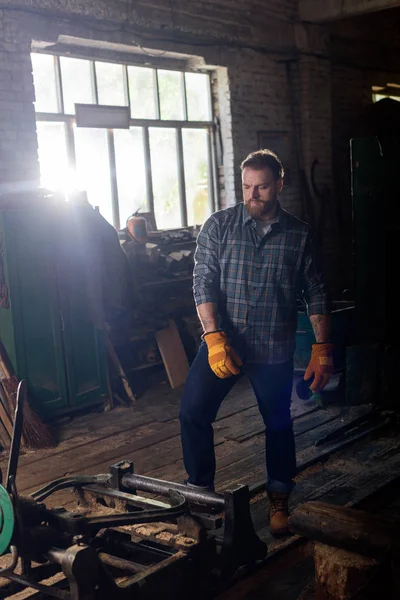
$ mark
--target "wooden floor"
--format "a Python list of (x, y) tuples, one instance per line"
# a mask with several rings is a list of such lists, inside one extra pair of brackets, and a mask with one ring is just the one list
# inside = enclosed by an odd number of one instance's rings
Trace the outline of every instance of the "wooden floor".
[[(172, 390), (167, 382), (155, 384), (128, 408), (118, 407), (109, 412), (94, 412), (76, 417), (65, 423), (59, 429), (59, 445), (54, 449), (21, 453), (17, 479), (19, 493), (28, 494), (57, 478), (74, 475), (106, 473), (110, 464), (125, 459), (133, 460), (136, 473), (182, 483), (185, 475), (182, 459), (178, 414), (182, 389)], [(368, 423), (364, 426), (365, 438), (357, 440), (360, 430), (348, 435), (349, 444), (343, 449), (337, 449), (337, 440), (316, 447), (315, 441), (336, 430), (350, 420), (371, 411), (369, 406), (343, 408), (343, 400), (334, 389), (325, 393), (325, 407), (319, 408), (309, 401), (301, 401), (293, 392), (292, 407), (299, 471), (291, 501), (293, 506), (301, 502), (319, 499), (343, 505), (354, 505), (366, 496), (394, 479), (400, 472), (400, 435), (396, 428), (389, 427), (368, 434)], [(222, 491), (240, 484), (252, 485), (265, 479), (264, 427), (249, 382), (244, 378), (235, 387), (223, 403), (214, 427), (217, 464), (216, 489)], [(270, 538), (267, 522), (267, 504), (265, 493), (262, 489), (252, 500), (252, 515), (256, 531), (268, 544), (270, 554), (296, 542), (296, 536), (278, 542)], [(59, 491), (45, 503), (49, 506), (61, 505), (71, 507), (74, 501), (70, 491)], [(7, 456), (2, 455), (0, 465), (2, 470), (6, 469)]]
[[(159, 382), (152, 386), (134, 403), (127, 408), (119, 406), (108, 412), (91, 412), (72, 418), (57, 428), (59, 442), (56, 448), (36, 451), (22, 451), (20, 456), (17, 481), (18, 491), (28, 494), (52, 480), (60, 477), (107, 472), (109, 465), (123, 459), (133, 459), (137, 473), (183, 483), (185, 475), (182, 459), (178, 414), (182, 389), (171, 390), (168, 383)], [(222, 491), (237, 483), (249, 484), (264, 477), (265, 464), (264, 455), (264, 428), (249, 381), (242, 379), (224, 401), (214, 426), (217, 463), (216, 488)], [(330, 405), (324, 410), (317, 410), (312, 403), (299, 400), (294, 391), (292, 407), (300, 459), (304, 451), (312, 452), (309, 430), (318, 427), (321, 435), (340, 423), (341, 407)], [(57, 498), (57, 503), (70, 501), (69, 492), (59, 492)], [(7, 455), (3, 452), (0, 459), (0, 467), (5, 470)]]
[[(28, 494), (54, 479), (65, 476), (108, 472), (109, 465), (123, 459), (133, 459), (136, 473), (182, 483), (185, 477), (180, 440), (180, 427), (178, 418), (181, 389), (171, 390), (168, 383), (159, 383), (145, 392), (142, 397), (129, 407), (116, 407), (111, 412), (89, 413), (75, 418), (59, 427), (59, 445), (53, 449), (21, 453), (16, 484), (21, 493)], [(240, 483), (250, 485), (265, 478), (264, 441), (264, 428), (250, 384), (244, 379), (238, 383), (224, 401), (214, 426), (217, 464), (216, 486), (218, 492)], [(385, 452), (386, 446), (393, 463), (397, 464), (397, 448), (400, 443), (400, 438), (394, 434), (389, 439), (385, 436), (367, 445), (362, 441), (359, 457), (356, 448), (324, 463), (323, 468), (316, 466), (299, 473), (294, 498), (300, 494), (315, 498), (328, 494), (333, 485), (336, 489), (340, 481), (363, 475), (365, 462), (370, 467), (373, 460), (374, 470), (384, 463), (386, 472), (389, 466)], [(293, 391), (292, 406), (298, 463), (300, 467), (331, 449), (332, 443), (315, 447), (315, 440), (336, 429), (349, 420), (370, 410), (369, 406), (352, 407), (344, 411), (341, 398), (333, 391), (325, 394), (326, 408), (318, 409), (311, 401), (300, 401)], [(71, 500), (70, 491), (57, 492), (53, 504), (68, 504)], [(5, 469), (7, 456), (1, 456), (0, 468)], [(314, 480), (319, 470), (318, 480)]]
[[(74, 475), (106, 473), (112, 463), (125, 459), (133, 460), (136, 473), (181, 483), (185, 478), (180, 441), (179, 407), (182, 390), (172, 390), (167, 382), (155, 384), (128, 408), (118, 407), (109, 412), (93, 412), (73, 418), (59, 427), (59, 445), (53, 449), (21, 453), (17, 479), (18, 492), (28, 494), (57, 478)], [(400, 434), (393, 428), (383, 429), (356, 441), (354, 435), (349, 435), (349, 446), (332, 453), (338, 444), (337, 440), (317, 446), (315, 441), (336, 430), (350, 420), (370, 411), (371, 406), (361, 406), (344, 409), (342, 399), (334, 389), (324, 394), (325, 406), (319, 409), (313, 402), (300, 400), (293, 391), (292, 408), (299, 471), (291, 501), (293, 506), (307, 500), (324, 500), (343, 505), (353, 505), (378, 488), (391, 481), (400, 473)], [(264, 427), (249, 382), (243, 378), (235, 387), (223, 403), (214, 426), (217, 464), (216, 489), (221, 491), (243, 484), (253, 485), (265, 479)], [(268, 534), (266, 492), (262, 489), (252, 500), (252, 513), (255, 529), (268, 546), (270, 554), (296, 541), (294, 537), (277, 541)], [(49, 506), (61, 505), (72, 508), (74, 500), (70, 491), (60, 491), (45, 502)], [(7, 458), (4, 454), (0, 462), (1, 469), (5, 470)]]

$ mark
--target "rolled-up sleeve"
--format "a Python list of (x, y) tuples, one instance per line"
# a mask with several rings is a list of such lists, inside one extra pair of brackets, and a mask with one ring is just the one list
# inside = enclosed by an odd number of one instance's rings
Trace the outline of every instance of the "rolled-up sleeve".
[(220, 284), (220, 270), (218, 257), (219, 241), (219, 229), (217, 221), (212, 215), (204, 224), (197, 237), (197, 245), (194, 257), (193, 288), (193, 293), (196, 306), (209, 302), (217, 303), (219, 294)]
[(329, 315), (330, 309), (328, 295), (324, 281), (322, 270), (319, 263), (319, 259), (317, 255), (314, 238), (310, 229), (306, 239), (303, 263), (301, 287), (302, 287), (302, 294), (307, 306), (307, 312), (309, 316), (314, 314)]

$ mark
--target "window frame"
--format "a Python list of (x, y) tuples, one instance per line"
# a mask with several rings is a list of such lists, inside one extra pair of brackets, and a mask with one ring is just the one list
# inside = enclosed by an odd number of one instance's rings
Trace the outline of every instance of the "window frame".
[[(76, 170), (76, 158), (74, 134), (75, 116), (64, 113), (62, 73), (60, 58), (80, 58), (90, 61), (90, 81), (93, 93), (94, 105), (99, 105), (95, 62), (108, 62), (121, 65), (123, 69), (123, 80), (125, 100), (130, 114), (129, 127), (140, 127), (142, 131), (142, 139), (145, 164), (147, 207), (154, 214), (157, 222), (157, 217), (155, 213), (149, 129), (156, 127), (175, 129), (176, 139), (176, 153), (181, 227), (188, 227), (186, 189), (182, 133), (182, 129), (204, 129), (207, 133), (207, 150), (208, 208), (210, 214), (215, 211), (218, 201), (218, 182), (216, 159), (216, 128), (214, 118), (212, 95), (211, 75), (210, 71), (192, 70), (183, 70), (182, 67), (150, 66), (144, 67), (153, 70), (153, 88), (155, 96), (156, 118), (152, 119), (132, 118), (130, 98), (128, 66), (145, 66), (141, 64), (100, 58), (89, 58), (85, 56), (59, 54), (32, 49), (32, 52), (54, 56), (58, 113), (35, 112), (36, 122), (61, 122), (65, 124), (68, 165), (70, 169)], [(182, 120), (168, 120), (160, 118), (160, 92), (158, 82), (158, 70), (168, 70), (181, 73), (184, 117)], [(211, 117), (209, 121), (194, 121), (188, 119), (188, 106), (185, 73), (207, 73), (209, 82), (208, 93), (208, 112)], [(121, 229), (119, 206), (116, 161), (113, 129), (107, 129), (107, 140), (111, 182), (111, 197), (113, 220), (113, 225), (117, 230)]]

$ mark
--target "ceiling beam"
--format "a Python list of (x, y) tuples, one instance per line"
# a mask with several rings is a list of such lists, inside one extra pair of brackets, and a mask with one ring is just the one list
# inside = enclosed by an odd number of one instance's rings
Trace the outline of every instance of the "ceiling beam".
[(301, 21), (316, 22), (332, 21), (356, 15), (360, 15), (396, 7), (400, 7), (400, 0), (305, 0), (300, 0), (299, 5), (299, 12)]

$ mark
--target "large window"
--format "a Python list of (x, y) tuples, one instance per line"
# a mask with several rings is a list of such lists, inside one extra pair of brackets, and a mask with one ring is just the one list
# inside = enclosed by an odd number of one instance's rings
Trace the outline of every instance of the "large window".
[[(201, 224), (214, 209), (213, 127), (211, 103), (210, 80), (208, 73), (186, 72), (97, 61), (38, 53), (32, 53), (32, 62), (36, 99), (35, 103), (41, 179), (41, 186), (54, 190), (60, 190), (67, 194), (77, 189), (86, 190), (90, 204), (98, 206), (102, 215), (117, 228), (124, 227), (128, 217), (137, 210), (154, 212), (158, 229)], [(129, 107), (130, 129), (112, 129), (77, 127), (75, 121), (75, 104), (86, 104)]]

